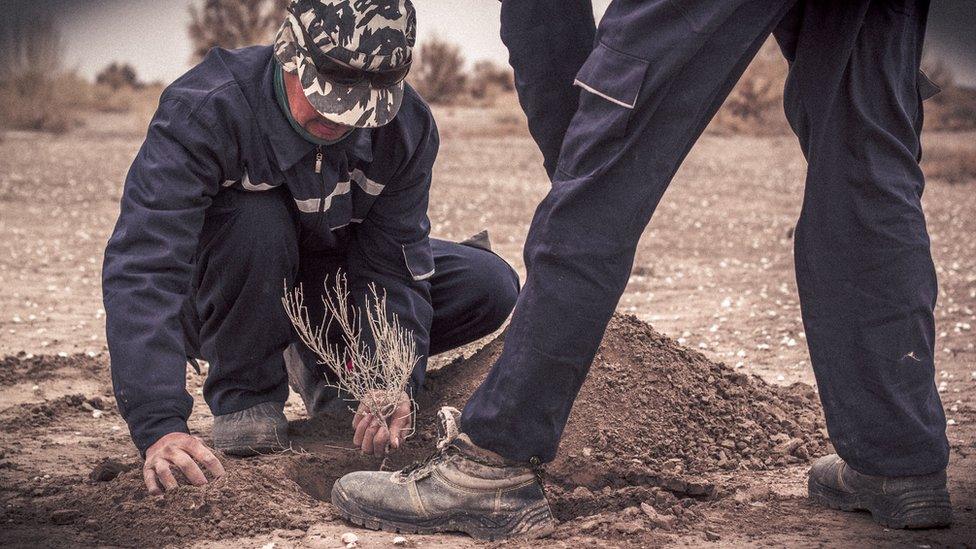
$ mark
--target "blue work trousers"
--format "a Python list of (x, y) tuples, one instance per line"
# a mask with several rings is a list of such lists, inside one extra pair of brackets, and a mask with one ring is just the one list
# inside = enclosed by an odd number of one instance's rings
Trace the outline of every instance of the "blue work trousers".
[(611, 316), (628, 281), (638, 241), (679, 166), (765, 40), (774, 32), (790, 67), (785, 92), (785, 111), (808, 163), (804, 201), (795, 232), (795, 264), (804, 328), (831, 439), (841, 457), (862, 474), (919, 475), (944, 469), (948, 456), (944, 413), (934, 380), (936, 278), (921, 202), (925, 178), (919, 168), (922, 101), (932, 85), (918, 72), (928, 6), (927, 0), (614, 0), (594, 33), (589, 2), (577, 0), (503, 0), (502, 30), (531, 132), (543, 152), (553, 187), (534, 215), (524, 252), (528, 275), (514, 313), (502, 356), (463, 410), (463, 430), (478, 444), (514, 460), (535, 462), (552, 460), (567, 419)]
[[(306, 367), (315, 368), (316, 359), (298, 339), (281, 303), (285, 286), (303, 285), (306, 305), (313, 323), (321, 322), (324, 313), (321, 298), (327, 278), (330, 284), (344, 267), (346, 255), (343, 247), (322, 249), (315, 238), (301, 232), (293, 200), (285, 188), (260, 192), (226, 191), (218, 196), (207, 213), (196, 257), (192, 288), (181, 315), (188, 357), (207, 359), (210, 366), (202, 394), (215, 416), (231, 413), (265, 402), (285, 402), (289, 385), (282, 351), (291, 343), (297, 343)], [(436, 273), (430, 279), (433, 317), (430, 329), (430, 354), (436, 355), (478, 339), (498, 329), (509, 316), (519, 292), (519, 276), (503, 259), (491, 252), (478, 247), (431, 238)]]

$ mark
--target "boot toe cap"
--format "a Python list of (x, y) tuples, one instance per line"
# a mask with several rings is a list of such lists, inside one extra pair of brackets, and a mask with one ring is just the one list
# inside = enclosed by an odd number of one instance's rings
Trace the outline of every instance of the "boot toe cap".
[(370, 511), (393, 510), (404, 511), (412, 507), (409, 502), (409, 496), (405, 487), (391, 481), (391, 472), (359, 471), (346, 474), (334, 483), (332, 493), (332, 500), (334, 504), (351, 512), (355, 512), (361, 509), (366, 509)]

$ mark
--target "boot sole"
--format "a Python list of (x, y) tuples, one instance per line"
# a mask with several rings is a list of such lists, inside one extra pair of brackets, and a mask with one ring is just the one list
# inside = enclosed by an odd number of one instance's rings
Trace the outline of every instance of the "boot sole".
[(461, 532), (479, 540), (494, 541), (518, 536), (533, 539), (545, 537), (553, 531), (555, 523), (547, 502), (542, 502), (518, 513), (508, 514), (475, 515), (464, 513), (454, 513), (448, 516), (428, 519), (409, 519), (397, 517), (378, 518), (379, 513), (373, 512), (358, 505), (346, 496), (336, 484), (332, 491), (331, 501), (344, 519), (356, 525), (372, 530), (380, 530), (393, 533), (419, 534), (423, 535), (453, 532)]
[(812, 478), (808, 480), (808, 495), (811, 500), (832, 509), (846, 511), (868, 511), (877, 523), (892, 529), (923, 529), (948, 527), (952, 521), (952, 513), (948, 491), (944, 488), (926, 488), (908, 491), (898, 494), (862, 494), (843, 492), (822, 484)]

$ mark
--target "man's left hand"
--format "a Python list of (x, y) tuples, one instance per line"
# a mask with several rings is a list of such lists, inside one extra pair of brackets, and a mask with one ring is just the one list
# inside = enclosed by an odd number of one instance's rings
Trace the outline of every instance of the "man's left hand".
[(398, 405), (386, 421), (373, 416), (365, 405), (360, 403), (353, 419), (352, 425), (355, 430), (353, 444), (361, 448), (364, 453), (379, 456), (385, 455), (391, 449), (398, 449), (404, 438), (411, 431), (412, 417), (412, 405), (409, 396), (404, 392), (401, 396)]

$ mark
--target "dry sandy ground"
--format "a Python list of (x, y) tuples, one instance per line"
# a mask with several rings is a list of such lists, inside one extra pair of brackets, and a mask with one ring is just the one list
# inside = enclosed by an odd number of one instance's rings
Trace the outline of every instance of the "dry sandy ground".
[[(619, 307), (711, 358), (778, 384), (813, 383), (800, 319), (792, 266), (791, 230), (800, 208), (804, 163), (794, 139), (704, 136), (682, 168), (642, 240), (630, 285)], [(0, 142), (0, 234), (0, 356), (105, 353), (104, 318), (100, 300), (100, 256), (116, 216), (121, 182), (141, 140), (140, 127), (125, 117), (102, 115), (78, 132), (61, 137), (9, 132)], [(976, 181), (956, 185), (930, 180), (924, 199), (941, 287), (938, 309), (938, 380), (950, 422), (952, 488), (958, 523), (950, 530), (915, 533), (894, 532), (878, 528), (864, 516), (824, 511), (809, 506), (803, 498), (805, 465), (727, 479), (740, 492), (771, 489), (771, 493), (744, 506), (719, 502), (706, 508), (701, 524), (660, 538), (673, 545), (866, 545), (961, 546), (976, 543), (976, 336)], [(522, 270), (520, 250), (533, 209), (548, 188), (540, 157), (514, 109), (491, 110), (438, 109), (442, 148), (431, 199), (430, 215), (435, 236), (460, 239), (488, 227), (497, 250)], [(84, 476), (104, 457), (131, 459), (135, 452), (118, 415), (110, 411), (97, 418), (65, 396), (78, 394), (112, 404), (109, 378), (102, 371), (67, 371), (0, 384), (0, 502), (9, 514), (13, 497), (43, 491), (51, 477)], [(324, 520), (313, 541), (307, 532), (282, 531), (221, 541), (217, 545), (284, 547), (303, 544), (338, 546), (338, 534), (351, 529), (333, 520)], [(17, 414), (33, 405), (76, 406), (66, 417), (33, 426)], [(208, 435), (210, 415), (199, 396), (190, 427), (202, 435)], [(464, 537), (413, 538), (416, 546), (460, 546), (472, 543)], [(973, 144), (976, 134), (927, 135), (927, 143)], [(368, 546), (390, 546), (391, 535), (359, 532)], [(31, 530), (12, 528), (8, 540), (30, 545)], [(564, 543), (594, 542), (613, 545), (620, 540), (582, 537)], [(301, 404), (291, 403), (286, 412), (292, 417), (302, 416)], [(51, 525), (46, 535), (76, 532)], [(190, 374), (191, 393), (203, 380)]]

